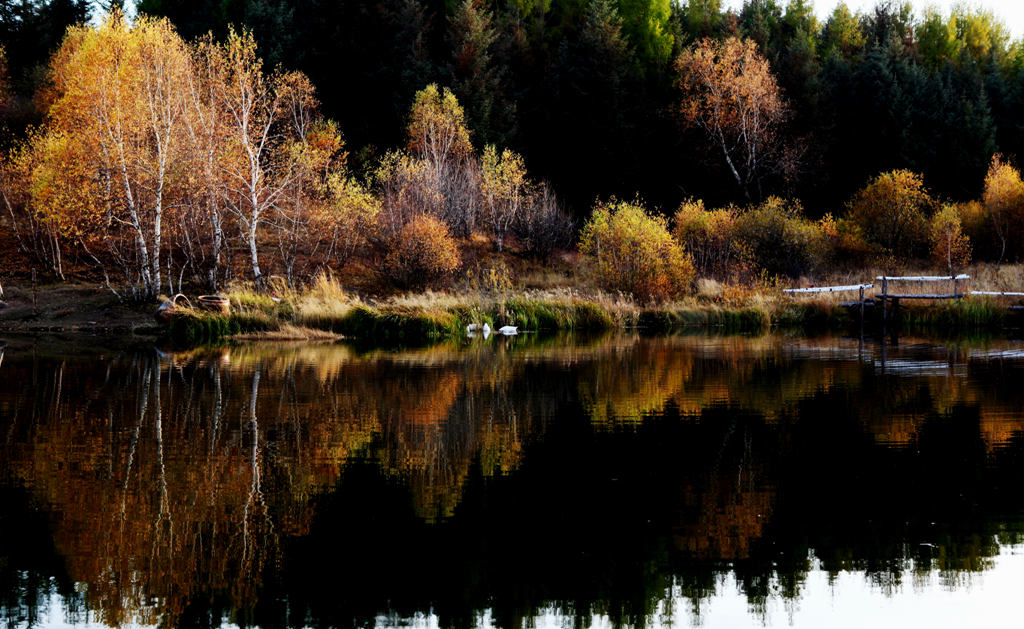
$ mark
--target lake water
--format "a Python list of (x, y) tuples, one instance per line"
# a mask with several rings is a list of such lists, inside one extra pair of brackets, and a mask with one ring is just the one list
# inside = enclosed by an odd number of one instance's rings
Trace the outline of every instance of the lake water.
[(262, 344), (180, 352), (138, 347), (110, 350), (53, 341), (8, 338), (0, 357), (0, 623), (6, 627), (120, 626), (399, 627), (1021, 627), (1024, 607), (1024, 344), (1010, 341), (953, 344), (901, 339), (899, 345), (839, 338), (614, 335), (586, 338), (524, 336), (452, 342), (418, 349), (369, 349), (342, 344)]

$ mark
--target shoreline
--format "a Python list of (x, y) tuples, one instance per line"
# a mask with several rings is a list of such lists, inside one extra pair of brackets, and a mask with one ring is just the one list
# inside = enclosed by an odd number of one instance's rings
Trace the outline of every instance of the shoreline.
[[(155, 304), (120, 305), (99, 287), (88, 285), (42, 287), (36, 308), (21, 298), (0, 311), (0, 334), (28, 336), (54, 334), (88, 337), (128, 336), (161, 339), (186, 345), (225, 340), (329, 340), (347, 338), (361, 342), (421, 342), (464, 336), (468, 324), (515, 325), (523, 332), (639, 330), (662, 332), (685, 329), (751, 335), (776, 330), (811, 334), (829, 332), (881, 333), (880, 308), (868, 308), (862, 325), (858, 308), (823, 299), (795, 300), (766, 291), (753, 291), (727, 301), (691, 297), (683, 301), (645, 306), (619, 296), (582, 295), (570, 290), (508, 292), (504, 295), (419, 293), (378, 301), (364, 301), (342, 292), (338, 286), (316, 286), (277, 299), (245, 289), (228, 292), (233, 308), (228, 315), (180, 307), (169, 325), (158, 324), (154, 318)], [(1024, 327), (1024, 314), (995, 299), (972, 297), (953, 302), (902, 306), (886, 331), (938, 333), (942, 335), (1005, 334)]]

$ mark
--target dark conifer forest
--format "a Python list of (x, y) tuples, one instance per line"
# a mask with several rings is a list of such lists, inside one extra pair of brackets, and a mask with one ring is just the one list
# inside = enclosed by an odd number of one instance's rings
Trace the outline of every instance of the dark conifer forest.
[(317, 87), (326, 114), (337, 120), (362, 162), (401, 142), (405, 116), (414, 94), (430, 82), (450, 86), (464, 108), (475, 144), (495, 143), (519, 150), (535, 174), (550, 180), (581, 215), (597, 197), (642, 195), (654, 204), (669, 207), (690, 196), (716, 204), (743, 200), (715, 150), (699, 130), (686, 128), (679, 116), (681, 98), (674, 59), (701, 38), (751, 38), (768, 60), (792, 112), (783, 129), (799, 152), (799, 168), (771, 182), (764, 192), (801, 198), (811, 214), (835, 210), (876, 173), (902, 168), (921, 173), (932, 191), (959, 201), (978, 197), (992, 153), (1019, 156), (1023, 139), (1024, 55), (998, 16), (983, 12), (915, 13), (908, 4), (882, 2), (871, 13), (854, 15), (842, 4), (822, 22), (807, 0), (748, 0), (739, 12), (724, 11), (719, 0), (503, 0), (495, 2), (447, 0), (140, 0), (138, 12), (169, 17), (186, 39), (211, 31), (222, 37), (230, 25), (250, 27), (267, 61), (305, 72)]

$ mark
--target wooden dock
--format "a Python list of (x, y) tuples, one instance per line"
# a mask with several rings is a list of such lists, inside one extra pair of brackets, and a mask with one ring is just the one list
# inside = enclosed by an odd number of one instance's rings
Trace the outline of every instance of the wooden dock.
[[(971, 276), (964, 274), (959, 275), (939, 276), (877, 276), (875, 281), (881, 281), (882, 289), (880, 297), (883, 307), (883, 324), (888, 323), (890, 306), (893, 311), (898, 311), (900, 299), (920, 299), (935, 300), (958, 299), (964, 298), (968, 294), (959, 290), (961, 282), (969, 280)], [(889, 293), (889, 282), (951, 282), (952, 293)]]
[(783, 289), (783, 293), (796, 294), (823, 293), (850, 292), (855, 290), (859, 291), (860, 314), (862, 322), (864, 318), (865, 298), (865, 290), (873, 288), (874, 284), (867, 284), (842, 285), (836, 286), (813, 287), (794, 289)]

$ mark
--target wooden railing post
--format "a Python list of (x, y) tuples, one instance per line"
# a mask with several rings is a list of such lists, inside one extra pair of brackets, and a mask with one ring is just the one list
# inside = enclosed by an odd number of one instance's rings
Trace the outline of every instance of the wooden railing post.
[(882, 280), (882, 289), (883, 311), (883, 323), (886, 323), (888, 320), (888, 309), (887, 286), (887, 277), (883, 275)]

